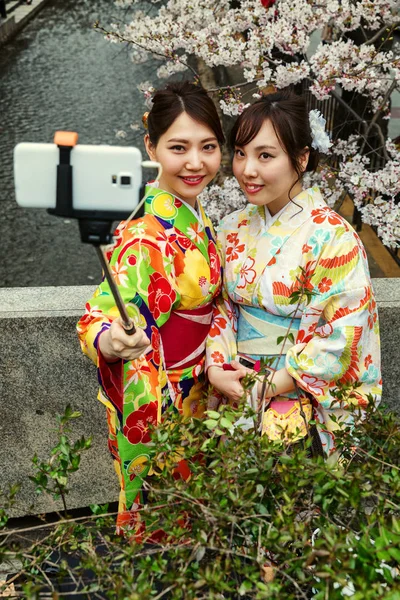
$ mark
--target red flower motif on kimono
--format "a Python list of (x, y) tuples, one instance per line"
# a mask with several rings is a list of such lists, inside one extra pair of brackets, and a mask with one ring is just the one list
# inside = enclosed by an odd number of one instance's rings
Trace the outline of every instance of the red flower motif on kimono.
[(330, 224), (333, 225), (341, 224), (342, 220), (339, 215), (338, 215), (328, 207), (322, 207), (324, 208), (315, 209), (310, 213), (314, 217), (313, 220), (314, 222), (320, 224), (324, 222), (327, 218)]
[(161, 357), (160, 356), (160, 335), (159, 331), (156, 327), (152, 326), (151, 327), (151, 332), (152, 330), (151, 339), (151, 345), (153, 350), (152, 357), (153, 362), (157, 365), (159, 365)]
[(296, 337), (296, 344), (305, 343), (309, 342), (312, 338), (312, 335), (310, 334), (306, 334), (306, 333), (304, 329), (300, 329)]
[(227, 236), (227, 241), (233, 245), (228, 246), (226, 250), (227, 262), (235, 260), (239, 257), (239, 253), (244, 251), (245, 244), (240, 244), (237, 238), (238, 234), (236, 233), (232, 233)]
[(153, 273), (150, 277), (150, 281), (148, 297), (149, 307), (155, 319), (157, 320), (161, 314), (166, 314), (170, 312), (172, 305), (176, 298), (176, 293), (167, 279), (158, 273)]
[(212, 338), (218, 336), (221, 330), (226, 328), (226, 323), (225, 319), (221, 316), (215, 316), (213, 320), (210, 330), (209, 334)]
[(214, 361), (214, 362), (218, 364), (219, 363), (223, 364), (224, 362), (224, 357), (222, 353), (218, 351), (214, 351), (211, 355), (211, 357)]
[(243, 226), (247, 226), (248, 224), (248, 219), (244, 219), (238, 223), (238, 226), (239, 228)]
[(364, 363), (365, 367), (367, 370), (372, 363), (372, 358), (370, 354), (365, 358)]
[(311, 245), (310, 247), (307, 243), (303, 245), (302, 249), (302, 253), (305, 254), (311, 250), (312, 249)]
[(262, 7), (269, 8), (275, 4), (276, 0), (261, 0)]
[(88, 303), (85, 304), (86, 311), (84, 315), (80, 319), (78, 327), (79, 327), (79, 331), (84, 331), (91, 323), (104, 318), (104, 315), (101, 309), (97, 306), (92, 306)]
[(123, 431), (124, 434), (131, 444), (146, 443), (150, 441), (149, 428), (149, 424), (157, 425), (157, 413), (158, 411), (157, 402), (151, 402), (141, 406), (139, 409), (134, 411), (127, 417)]
[(321, 293), (323, 293), (328, 292), (332, 285), (332, 280), (325, 277), (324, 277), (318, 285), (318, 288)]
[(164, 231), (158, 233), (156, 240), (157, 242), (161, 242), (160, 246), (165, 256), (173, 256), (175, 253), (174, 246), (173, 248), (172, 243), (178, 238), (175, 232), (168, 236)]
[(191, 240), (189, 238), (178, 231), (177, 232), (177, 238), (176, 238), (179, 245), (185, 250), (189, 249), (190, 248), (194, 248), (195, 246)]
[(311, 279), (314, 274), (315, 270), (315, 266), (316, 262), (314, 261), (309, 261), (305, 266), (305, 268), (299, 274), (296, 279), (291, 288), (291, 292), (300, 290), (301, 288), (311, 290), (313, 290), (313, 284), (311, 283)]
[(370, 329), (373, 329), (374, 325), (377, 320), (377, 314), (375, 310), (376, 308), (376, 301), (372, 298), (370, 304), (369, 302), (368, 311), (369, 311), (368, 324)]
[(208, 252), (210, 259), (210, 284), (215, 286), (218, 282), (220, 277), (220, 268), (221, 266), (219, 256), (215, 244), (210, 239), (208, 246)]
[(256, 273), (254, 269), (252, 269), (255, 263), (255, 259), (248, 257), (241, 267), (239, 272), (240, 278), (240, 284), (236, 285), (238, 289), (244, 289), (247, 284), (253, 283), (256, 277)]
[(110, 260), (114, 250), (120, 246), (121, 246), (124, 232), (127, 226), (127, 222), (126, 221), (122, 221), (117, 227), (114, 232), (113, 237), (113, 241), (112, 245), (107, 248), (105, 255), (106, 253), (106, 258), (109, 262)]
[(135, 266), (137, 262), (137, 257), (133, 254), (132, 254), (127, 258), (127, 262), (129, 266)]

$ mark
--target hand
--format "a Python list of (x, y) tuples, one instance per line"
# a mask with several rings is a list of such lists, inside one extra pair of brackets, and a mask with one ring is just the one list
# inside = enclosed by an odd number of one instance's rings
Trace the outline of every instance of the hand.
[[(268, 399), (275, 396), (283, 395), (294, 390), (295, 386), (294, 380), (285, 368), (285, 366), (277, 371), (271, 373), (268, 377), (265, 390), (265, 398)], [(307, 344), (303, 343), (295, 345), (296, 354), (300, 354)], [(263, 382), (259, 380), (257, 389), (258, 393), (258, 397), (262, 400), (261, 398)]]
[(241, 379), (251, 370), (244, 367), (236, 361), (232, 361), (231, 366), (233, 366), (234, 370), (225, 371), (220, 367), (213, 366), (208, 369), (207, 373), (210, 383), (220, 392), (231, 400), (238, 401), (242, 399), (245, 391), (240, 382)]
[(107, 362), (111, 362), (116, 359), (120, 358), (126, 360), (132, 360), (137, 359), (151, 350), (150, 342), (143, 329), (137, 328), (136, 332), (132, 335), (128, 335), (122, 325), (121, 319), (117, 318), (112, 322), (111, 327), (107, 330), (102, 332), (99, 338), (99, 349), (104, 358)]

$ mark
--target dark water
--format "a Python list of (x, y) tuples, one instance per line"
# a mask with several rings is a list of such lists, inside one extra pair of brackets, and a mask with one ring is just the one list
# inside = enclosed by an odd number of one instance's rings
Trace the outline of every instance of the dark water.
[[(54, 130), (61, 129), (78, 131), (80, 142), (88, 144), (141, 145), (142, 134), (131, 131), (128, 124), (139, 121), (145, 109), (142, 96), (136, 85), (145, 80), (156, 81), (155, 71), (159, 63), (152, 61), (138, 65), (132, 64), (127, 47), (106, 42), (103, 35), (94, 30), (92, 26), (97, 19), (104, 26), (122, 16), (111, 0), (50, 0), (26, 27), (5, 46), (0, 49), (0, 287), (62, 285), (82, 285), (97, 281), (100, 276), (100, 268), (93, 247), (80, 244), (77, 223), (48, 215), (45, 210), (21, 209), (15, 204), (12, 157), (13, 148), (19, 142), (52, 142)], [(115, 132), (121, 129), (127, 130), (128, 138), (122, 140), (116, 139)]]

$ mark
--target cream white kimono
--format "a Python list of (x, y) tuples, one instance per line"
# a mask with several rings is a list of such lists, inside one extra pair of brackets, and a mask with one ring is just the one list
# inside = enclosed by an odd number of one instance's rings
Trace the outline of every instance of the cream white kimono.
[[(326, 205), (318, 188), (314, 187), (303, 191), (277, 215), (271, 217), (267, 208), (250, 205), (225, 217), (219, 228), (218, 241), (224, 267), (224, 291), (217, 304), (207, 346), (207, 366), (229, 363), (239, 354), (256, 359), (262, 356), (271, 360), (273, 369), (285, 367), (297, 383), (300, 393), (312, 397), (313, 413), (324, 450), (328, 456), (336, 450), (333, 432), (337, 427), (337, 419), (349, 421), (348, 403), (364, 406), (370, 393), (378, 403), (381, 393), (379, 327), (376, 307), (364, 248), (357, 234), (348, 223)], [(338, 383), (361, 383), (344, 401), (340, 402), (331, 393), (338, 388)], [(302, 287), (312, 292), (310, 302), (291, 303), (291, 294)], [(293, 335), (295, 344), (287, 339), (282, 353), (282, 342), (276, 343), (289, 330)], [(281, 400), (294, 401), (298, 393), (288, 393)], [(307, 343), (299, 354), (297, 344)]]

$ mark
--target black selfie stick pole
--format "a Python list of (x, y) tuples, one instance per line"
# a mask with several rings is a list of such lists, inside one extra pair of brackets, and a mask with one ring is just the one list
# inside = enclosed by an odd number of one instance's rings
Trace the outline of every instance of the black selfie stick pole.
[[(136, 331), (133, 321), (128, 315), (127, 310), (114, 279), (111, 270), (102, 250), (101, 246), (112, 243), (113, 236), (111, 230), (113, 222), (126, 219), (129, 214), (115, 211), (89, 211), (77, 210), (73, 208), (73, 189), (72, 185), (73, 177), (73, 168), (70, 162), (71, 152), (78, 140), (78, 134), (74, 132), (65, 132), (57, 131), (54, 138), (54, 143), (58, 145), (60, 153), (57, 173), (56, 208), (47, 210), (50, 214), (65, 217), (78, 219), (81, 239), (85, 243), (90, 243), (94, 246), (121, 317), (122, 323), (127, 335), (133, 335)], [(141, 216), (139, 212), (145, 202), (144, 197), (130, 216), (130, 220), (135, 216)]]
[(136, 330), (133, 321), (129, 316), (114, 279), (109, 266), (108, 262), (105, 258), (102, 248), (96, 244), (95, 249), (101, 264), (112, 294), (116, 303), (121, 319), (123, 327), (126, 333), (129, 335), (135, 334)]

